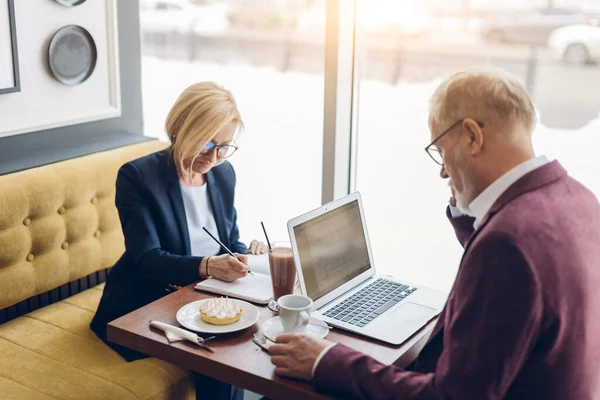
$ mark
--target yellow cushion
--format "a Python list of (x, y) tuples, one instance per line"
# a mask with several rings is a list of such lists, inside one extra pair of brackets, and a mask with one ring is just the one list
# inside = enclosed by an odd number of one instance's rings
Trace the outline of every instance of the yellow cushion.
[(124, 242), (117, 211), (114, 204), (116, 175), (120, 166), (131, 160), (165, 148), (167, 144), (156, 141), (151, 141), (85, 156), (16, 173), (0, 176), (0, 255), (0, 309), (4, 308), (95, 272), (112, 266), (124, 251)]
[(150, 358), (127, 362), (94, 335), (89, 326), (102, 293), (100, 285), (57, 303), (42, 308), (0, 326), (0, 391), (3, 399), (184, 399), (195, 399), (193, 380), (189, 372), (161, 360)]

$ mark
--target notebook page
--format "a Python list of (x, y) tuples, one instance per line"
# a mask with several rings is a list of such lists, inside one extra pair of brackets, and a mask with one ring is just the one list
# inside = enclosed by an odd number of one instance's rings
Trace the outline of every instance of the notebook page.
[(208, 279), (198, 283), (195, 287), (197, 290), (201, 290), (216, 294), (232, 297), (260, 304), (266, 304), (273, 296), (271, 280), (270, 276), (254, 272), (255, 275), (248, 275), (244, 278), (239, 279), (233, 282), (226, 282), (213, 278)]
[(247, 255), (248, 259), (248, 265), (253, 272), (254, 273), (258, 273), (266, 275), (270, 275), (270, 269), (269, 265), (268, 254), (262, 254), (258, 255)]

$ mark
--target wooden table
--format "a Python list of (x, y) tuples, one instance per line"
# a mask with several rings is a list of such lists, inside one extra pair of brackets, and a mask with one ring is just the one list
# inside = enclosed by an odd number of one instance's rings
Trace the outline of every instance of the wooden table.
[[(169, 344), (163, 332), (149, 326), (149, 320), (155, 320), (179, 326), (175, 317), (178, 310), (187, 303), (214, 296), (207, 293), (196, 291), (193, 284), (174, 292), (150, 304), (111, 322), (108, 326), (108, 340), (139, 352), (168, 361), (179, 366), (252, 391), (263, 395), (275, 400), (280, 399), (290, 400), (299, 399), (330, 399), (333, 398), (316, 392), (312, 384), (276, 376), (268, 354), (251, 341), (253, 335), (258, 329), (261, 323), (274, 315), (266, 306), (259, 306), (260, 316), (258, 323), (243, 331), (221, 335), (211, 341), (210, 345), (215, 348), (215, 352), (211, 353), (191, 343), (182, 341)], [(414, 360), (426, 341), (434, 326), (435, 320), (428, 324), (401, 346), (389, 345), (336, 329), (332, 329), (327, 338), (368, 354), (383, 363), (405, 367)]]

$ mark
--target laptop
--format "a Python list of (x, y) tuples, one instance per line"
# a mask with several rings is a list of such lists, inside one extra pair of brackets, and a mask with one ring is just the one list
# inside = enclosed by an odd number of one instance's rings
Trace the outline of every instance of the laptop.
[(288, 229), (302, 292), (314, 301), (314, 310), (312, 314), (332, 326), (398, 346), (405, 341), (441, 312), (448, 296), (441, 292), (376, 273), (369, 241), (360, 193), (356, 192), (288, 221)]

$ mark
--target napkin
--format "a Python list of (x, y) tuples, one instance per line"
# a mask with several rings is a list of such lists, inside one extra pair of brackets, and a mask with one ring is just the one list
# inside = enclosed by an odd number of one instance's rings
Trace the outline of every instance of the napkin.
[(168, 324), (157, 321), (150, 321), (150, 326), (154, 327), (164, 332), (169, 342), (179, 341), (183, 340), (187, 340), (192, 342), (197, 343), (197, 335), (193, 333), (178, 327)]

